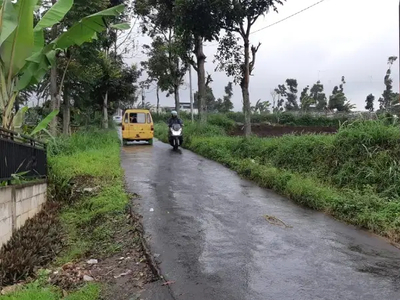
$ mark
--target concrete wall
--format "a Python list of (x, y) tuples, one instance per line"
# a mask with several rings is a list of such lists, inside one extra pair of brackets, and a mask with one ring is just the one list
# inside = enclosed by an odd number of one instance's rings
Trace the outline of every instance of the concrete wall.
[(0, 187), (0, 247), (10, 239), (14, 230), (18, 229), (30, 218), (36, 215), (41, 209), (46, 200), (47, 194), (47, 184), (44, 180), (40, 182), (31, 183), (20, 185), (15, 185), (4, 187)]

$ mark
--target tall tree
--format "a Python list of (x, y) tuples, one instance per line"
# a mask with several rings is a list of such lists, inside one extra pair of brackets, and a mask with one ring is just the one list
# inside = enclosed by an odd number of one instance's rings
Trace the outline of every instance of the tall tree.
[(391, 77), (391, 68), (393, 64), (397, 59), (397, 57), (396, 56), (392, 56), (388, 58), (388, 68), (386, 72), (386, 74), (384, 78), (385, 89), (382, 95), (382, 100), (380, 103), (380, 109), (386, 111), (390, 111), (390, 110), (392, 106), (393, 100), (397, 100), (399, 99), (394, 99), (393, 86), (393, 81)]
[(276, 99), (278, 95), (276, 91), (275, 90), (271, 90), (270, 93), (270, 95), (272, 99), (272, 110), (275, 111), (276, 106), (277, 102)]
[(365, 103), (366, 101), (366, 104), (365, 109), (371, 112), (375, 111), (374, 110), (374, 106), (375, 96), (373, 94), (369, 94), (366, 98)]
[(286, 84), (288, 92), (286, 94), (287, 98), (286, 107), (285, 105), (286, 110), (292, 111), (293, 110), (298, 110), (299, 108), (297, 101), (298, 84), (296, 79), (287, 79), (286, 82)]
[[(60, 108), (60, 103), (61, 101), (59, 92), (58, 94), (57, 81), (57, 68), (56, 59), (51, 67), (50, 74), (50, 85), (51, 103), (51, 107), (52, 111), (59, 110)], [(50, 132), (54, 135), (56, 135), (57, 131), (58, 118), (57, 116), (51, 120), (50, 125)], [(58, 25), (56, 22), (51, 28), (51, 39), (54, 40), (57, 38), (58, 32)], [(57, 2), (57, 0), (51, 0), (53, 7)]]
[[(191, 64), (197, 73), (198, 81), (198, 89), (199, 107), (200, 121), (204, 123), (207, 119), (206, 108), (207, 104), (206, 97), (207, 97), (205, 64), (206, 58), (203, 45), (205, 41), (209, 41), (218, 40), (218, 35), (221, 28), (221, 15), (226, 4), (227, 0), (220, 1), (210, 0), (175, 0), (174, 12), (177, 28), (180, 35), (182, 35), (187, 42), (187, 59)], [(193, 52), (196, 58), (196, 62), (190, 57)]]
[(344, 93), (344, 89), (345, 79), (343, 75), (341, 79), (341, 83), (339, 86), (335, 86), (332, 92), (332, 94), (329, 98), (328, 108), (331, 110), (336, 110), (340, 112), (346, 110), (345, 108), (345, 104), (347, 100), (347, 99)]
[[(86, 73), (83, 71), (88, 64), (98, 64), (103, 65), (102, 60), (99, 60), (98, 52), (103, 51), (106, 55), (106, 59), (112, 60), (116, 59), (118, 49), (117, 44), (117, 33), (119, 28), (111, 26), (107, 26), (107, 30), (97, 35), (97, 39), (89, 45), (84, 45), (83, 49), (77, 48), (71, 48), (65, 53), (60, 53), (56, 58), (56, 69), (54, 66), (50, 78), (50, 85), (51, 95), (53, 99), (52, 104), (62, 108), (63, 130), (63, 134), (68, 134), (70, 125), (70, 102), (74, 100), (71, 94), (76, 90), (76, 83), (79, 72)], [(87, 14), (92, 14), (102, 10), (123, 4), (124, 0), (75, 0), (72, 7), (61, 22), (57, 24), (57, 30), (61, 32), (70, 28)], [(103, 103), (102, 108), (103, 112), (102, 127), (108, 127), (108, 95), (107, 90), (103, 96)], [(129, 13), (129, 4), (126, 10), (117, 17), (108, 18), (112, 22), (125, 22), (130, 20), (127, 17)], [(71, 63), (75, 63), (75, 72), (70, 72)], [(56, 119), (53, 118), (52, 131), (54, 131)], [(71, 85), (70, 81), (75, 81), (75, 85)], [(77, 70), (79, 65), (81, 65), (80, 72)], [(127, 24), (125, 29), (130, 28)]]
[(215, 105), (217, 111), (221, 113), (226, 113), (232, 110), (234, 106), (231, 100), (233, 95), (233, 86), (232, 82), (229, 82), (227, 86), (225, 86), (225, 94), (223, 97), (223, 99), (219, 98), (218, 99), (216, 104)]
[[(216, 57), (219, 62), (219, 70), (225, 70), (228, 76), (235, 76), (236, 83), (239, 83), (242, 90), (243, 105), (243, 109), (245, 116), (245, 135), (250, 137), (251, 131), (251, 107), (249, 91), (250, 78), (255, 66), (256, 54), (261, 44), (253, 47), (250, 42), (250, 35), (252, 27), (258, 19), (260, 17), (268, 13), (272, 9), (277, 12), (277, 4), (283, 5), (283, 1), (279, 0), (260, 0), (256, 1), (240, 0), (234, 1), (224, 1), (222, 9), (223, 13), (222, 17), (223, 23), (223, 29), (227, 30), (227, 35), (221, 41), (218, 49), (218, 53)], [(240, 36), (243, 46), (238, 48), (237, 45), (239, 41), (236, 34)]]
[(180, 104), (179, 89), (183, 82), (188, 66), (187, 64), (183, 63), (179, 56), (179, 45), (180, 43), (173, 34), (173, 30), (168, 30), (168, 34), (164, 36), (158, 35), (154, 37), (151, 45), (144, 45), (145, 52), (148, 57), (148, 61), (142, 62), (142, 65), (145, 69), (148, 75), (148, 80), (157, 82), (157, 85), (161, 91), (167, 92), (167, 96), (173, 93), (175, 101), (175, 109), (179, 111)]
[(278, 99), (276, 107), (274, 108), (274, 112), (278, 112), (283, 111), (284, 98), (287, 96), (287, 90), (285, 85), (278, 85), (278, 87), (274, 89), (274, 91), (278, 97)]
[[(216, 111), (216, 103), (212, 88), (208, 86), (206, 86), (206, 99), (205, 97), (206, 103), (206, 111), (211, 112), (213, 112), (215, 109)], [(198, 91), (194, 93), (194, 107), (197, 108), (198, 108), (200, 104), (200, 100), (199, 93)]]
[(315, 109), (318, 111), (323, 111), (325, 110), (327, 106), (327, 102), (326, 95), (324, 92), (324, 87), (322, 83), (318, 80), (312, 87), (310, 90), (310, 97), (314, 100), (312, 101), (315, 106)]
[(175, 109), (179, 111), (179, 88), (188, 69), (187, 53), (188, 43), (182, 36), (177, 33), (176, 20), (174, 9), (175, 3), (171, 0), (138, 0), (135, 4), (135, 10), (141, 16), (142, 20), (141, 28), (143, 33), (147, 33), (153, 40), (151, 45), (144, 45), (145, 51), (149, 58), (148, 62), (142, 64), (148, 72), (149, 80), (156, 80), (161, 91), (167, 91), (167, 96), (174, 93), (175, 101)]
[[(316, 102), (314, 98), (312, 97), (311, 96), (309, 90), (310, 92), (310, 87), (307, 85), (302, 91), (300, 97), (301, 109), (304, 113), (305, 112), (309, 110), (311, 106), (315, 106)], [(317, 93), (316, 98), (318, 98), (318, 94)]]

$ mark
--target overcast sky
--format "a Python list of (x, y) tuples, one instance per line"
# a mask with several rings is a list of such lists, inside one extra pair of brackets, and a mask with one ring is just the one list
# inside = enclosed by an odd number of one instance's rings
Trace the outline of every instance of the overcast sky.
[[(339, 84), (342, 75), (346, 78), (345, 92), (349, 100), (356, 105), (358, 110), (364, 110), (366, 96), (372, 92), (378, 100), (384, 89), (383, 79), (387, 68), (387, 60), (389, 56), (399, 56), (399, 33), (398, 0), (380, 0), (378, 5), (376, 0), (327, 0), (285, 21), (251, 35), (251, 43), (262, 44), (258, 52), (254, 73), (250, 81), (250, 99), (253, 104), (259, 99), (271, 101), (270, 91), (289, 78), (297, 78), (299, 85), (299, 93), (307, 85), (311, 85), (320, 79), (323, 85), (328, 96), (335, 85)], [(260, 19), (254, 26), (255, 31), (287, 17), (319, 1), (317, 0), (289, 0), (279, 8), (279, 13), (272, 12)], [(213, 80), (212, 87), (216, 98), (223, 96), (225, 84), (233, 80), (221, 72), (214, 72), (215, 67), (212, 61), (217, 48), (216, 43), (207, 43), (205, 49), (206, 59), (206, 71), (212, 75)], [(240, 87), (235, 85), (233, 100), (235, 110), (239, 111), (242, 107), (242, 101)], [(392, 70), (395, 91), (399, 91), (398, 60)], [(189, 101), (189, 88), (183, 85), (180, 92), (181, 102)], [(173, 106), (174, 102), (173, 97), (166, 98), (163, 94), (160, 101), (162, 106)], [(146, 94), (146, 101), (156, 103), (155, 90), (148, 90)], [(140, 36), (138, 40), (139, 45), (150, 42), (148, 37)], [(193, 71), (193, 92), (197, 91), (197, 75)], [(138, 62), (147, 58), (140, 54), (128, 62)]]

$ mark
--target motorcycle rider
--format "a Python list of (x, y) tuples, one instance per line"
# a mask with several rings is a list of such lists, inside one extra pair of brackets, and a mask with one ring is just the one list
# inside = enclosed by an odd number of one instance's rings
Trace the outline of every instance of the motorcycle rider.
[[(171, 113), (171, 117), (168, 120), (168, 125), (169, 129), (168, 132), (168, 136), (170, 144), (172, 143), (172, 138), (170, 129), (174, 124), (178, 124), (182, 126), (183, 126), (183, 122), (182, 119), (179, 118), (177, 113), (176, 111), (172, 111)], [(180, 138), (180, 142), (182, 145), (183, 141), (183, 137)]]
[(173, 126), (171, 125), (178, 124), (182, 126), (183, 124), (182, 120), (178, 117), (178, 115), (176, 111), (172, 111), (171, 113), (171, 117), (168, 120), (168, 124), (169, 128)]

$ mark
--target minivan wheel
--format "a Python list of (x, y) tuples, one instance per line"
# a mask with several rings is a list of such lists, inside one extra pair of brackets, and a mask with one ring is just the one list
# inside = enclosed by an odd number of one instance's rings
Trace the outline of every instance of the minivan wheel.
[(153, 145), (153, 139), (149, 139), (151, 140), (148, 140), (148, 144), (151, 145)]

